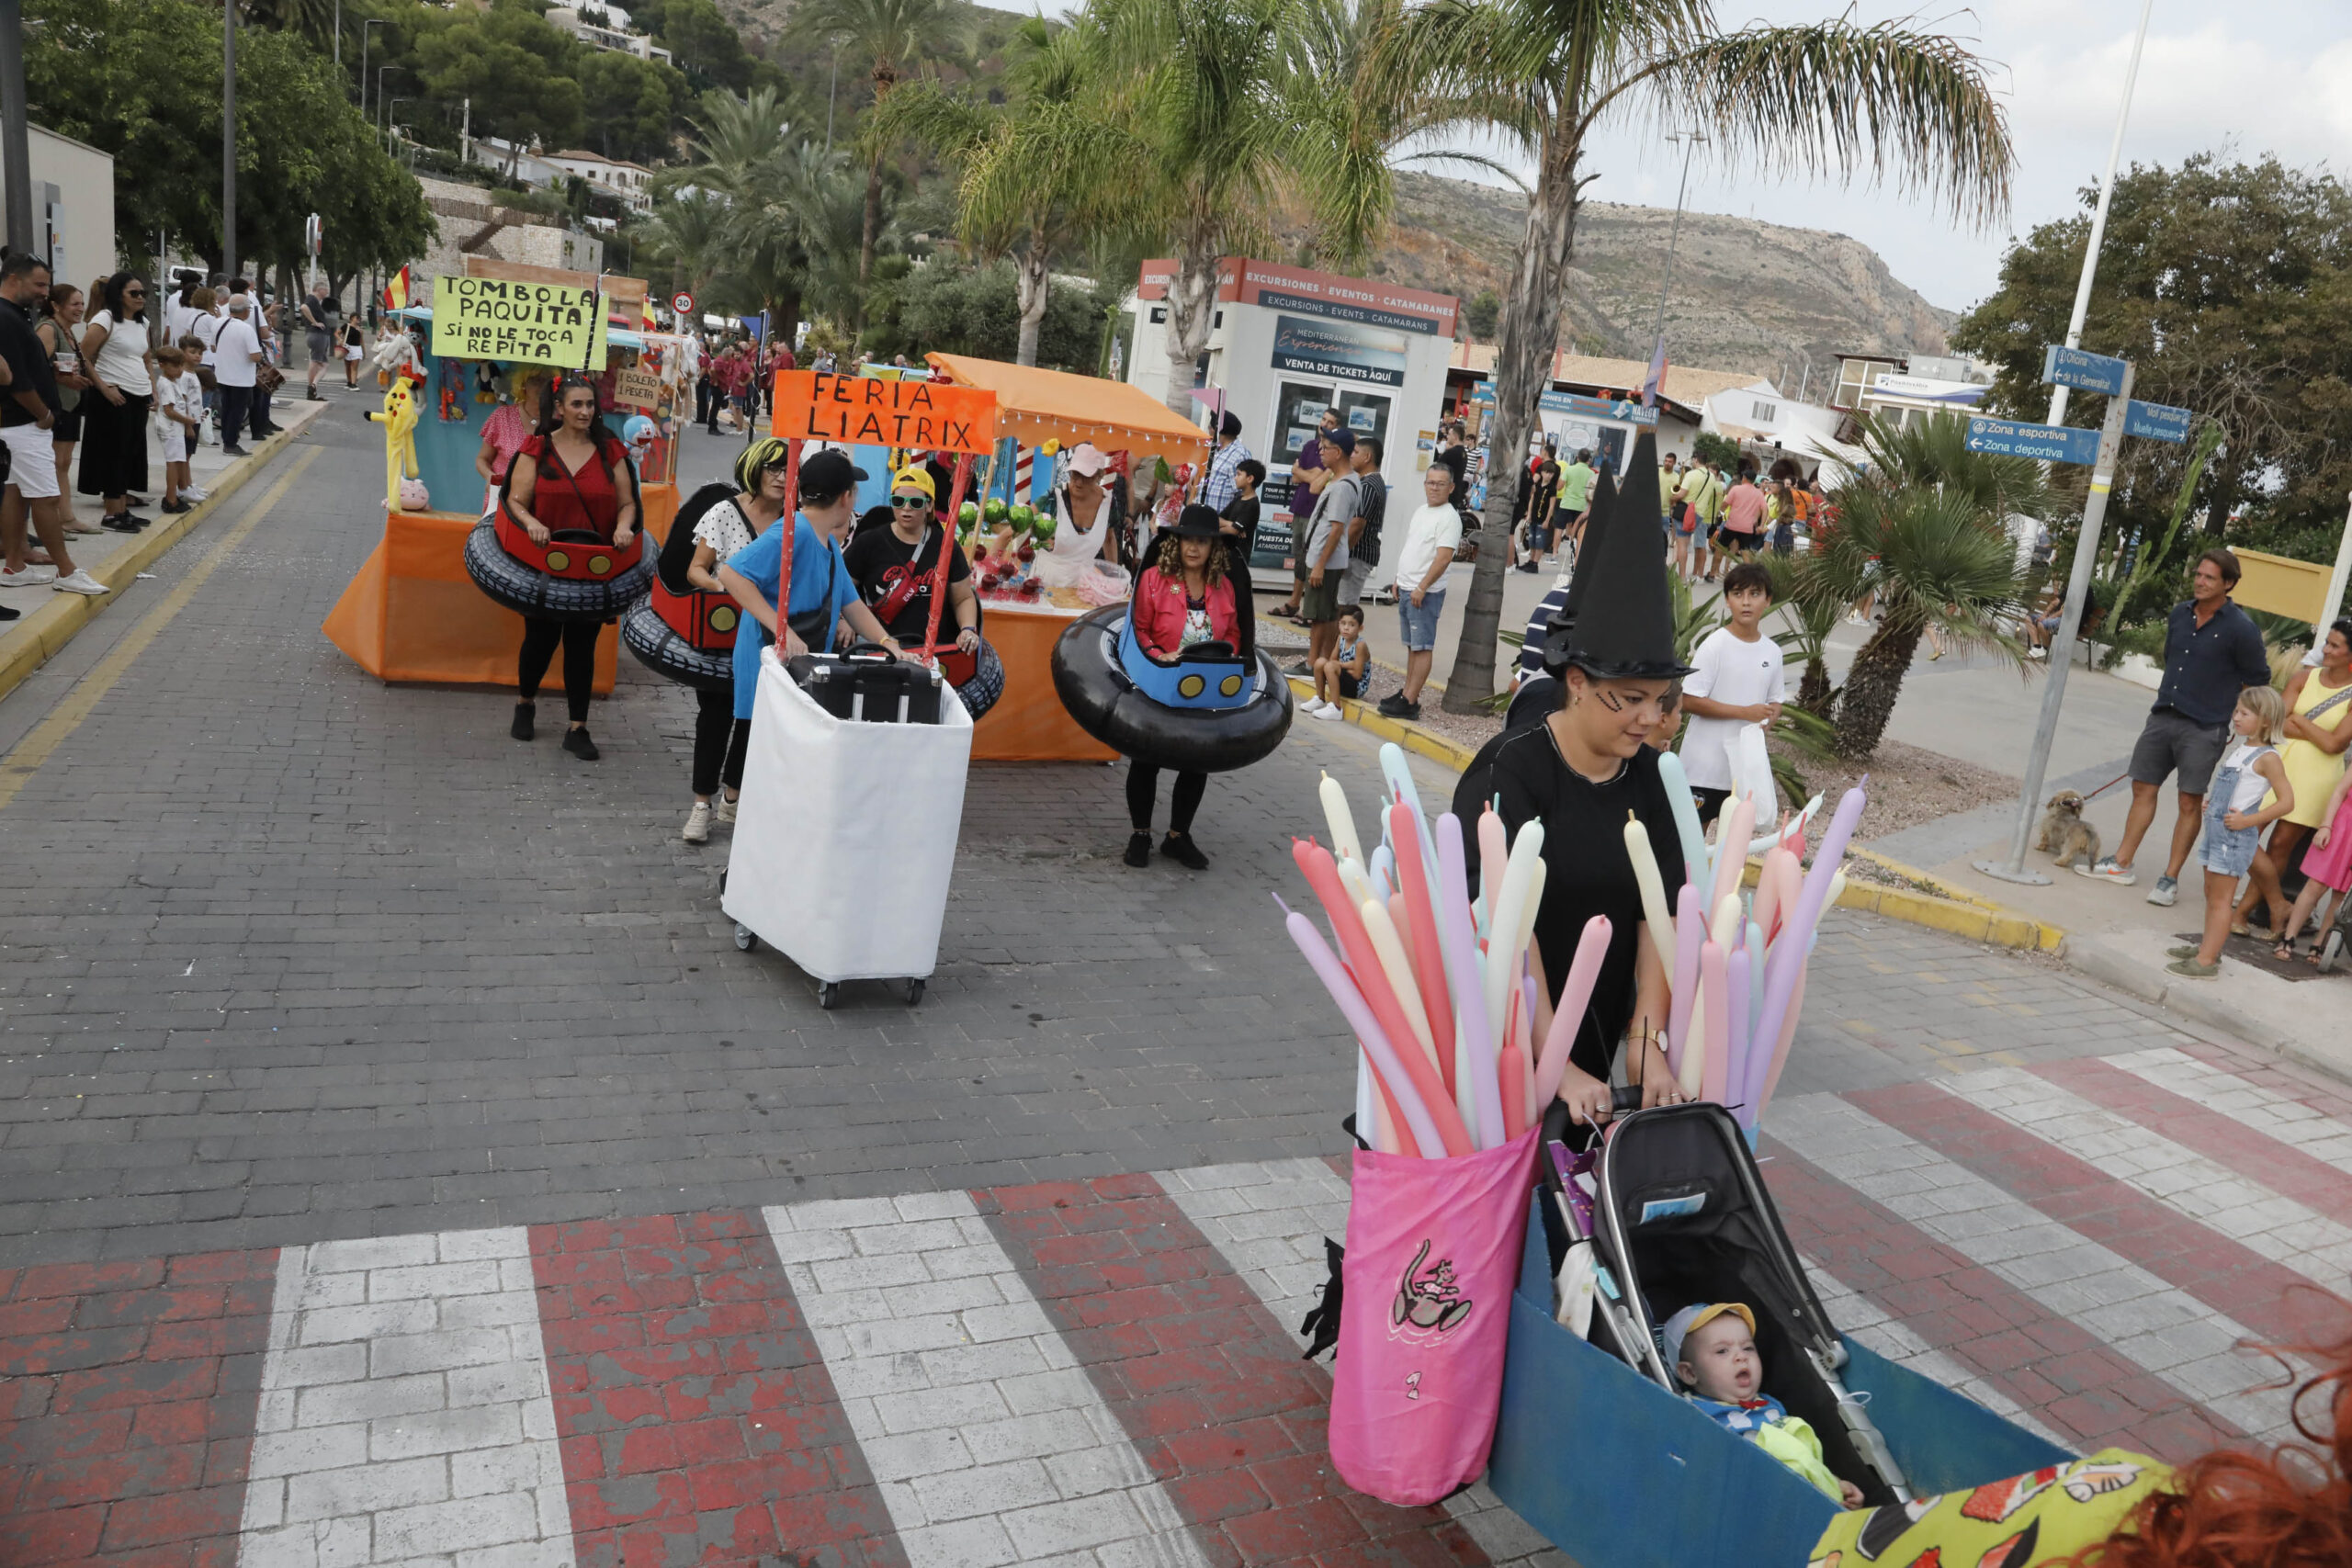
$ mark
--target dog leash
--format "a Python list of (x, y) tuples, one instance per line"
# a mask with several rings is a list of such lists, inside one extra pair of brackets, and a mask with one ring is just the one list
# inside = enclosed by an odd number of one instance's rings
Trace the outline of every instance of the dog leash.
[(2086, 804), (2109, 789), (2129, 777), (2128, 769), (2125, 773), (2120, 774), (2084, 796)]

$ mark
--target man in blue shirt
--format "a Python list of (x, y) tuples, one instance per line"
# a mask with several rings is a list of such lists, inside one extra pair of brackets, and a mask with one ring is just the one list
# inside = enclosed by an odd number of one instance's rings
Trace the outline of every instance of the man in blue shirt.
[(806, 650), (830, 651), (837, 625), (845, 619), (859, 638), (879, 644), (899, 657), (908, 657), (864, 604), (843, 562), (841, 542), (855, 523), (855, 484), (867, 476), (839, 451), (823, 449), (802, 460), (798, 485), (799, 518), (792, 519), (793, 558), (788, 600), (780, 615), (775, 606), (782, 588), (784, 519), (729, 557), (715, 574), (756, 625), (739, 633), (733, 649), (734, 717), (746, 720), (753, 716), (762, 648), (781, 640), (785, 660)]
[(2177, 772), (2178, 807), (2166, 869), (2146, 898), (2151, 905), (2170, 906), (2176, 902), (2177, 879), (2200, 829), (2205, 791), (2227, 742), (2229, 722), (2241, 691), (2270, 682), (2271, 673), (2262, 634), (2250, 616), (2228, 598), (2242, 575), (2239, 561), (2227, 548), (2213, 548), (2199, 557), (2192, 581), (2192, 597), (2170, 612), (2159, 695), (2130, 761), (2132, 799), (2118, 851), (2077, 874), (2127, 886), (2136, 884), (2133, 858), (2156, 813), (2160, 785)]

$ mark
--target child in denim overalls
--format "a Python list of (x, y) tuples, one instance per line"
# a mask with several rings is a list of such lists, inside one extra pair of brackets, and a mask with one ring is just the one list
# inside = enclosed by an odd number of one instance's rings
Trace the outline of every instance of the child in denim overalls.
[(2277, 689), (2261, 685), (2242, 691), (2230, 723), (2237, 742), (2222, 759), (2208, 789), (2200, 861), (2205, 874), (2206, 915), (2201, 943), (2175, 946), (2169, 972), (2188, 977), (2211, 978), (2218, 974), (2220, 954), (2230, 933), (2239, 879), (2247, 872), (2267, 826), (2295, 809), (2294, 792), (2275, 745), (2285, 718), (2284, 699)]

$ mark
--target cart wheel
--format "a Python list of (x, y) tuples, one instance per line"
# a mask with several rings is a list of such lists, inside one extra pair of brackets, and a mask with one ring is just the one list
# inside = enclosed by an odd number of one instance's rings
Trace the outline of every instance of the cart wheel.
[(925, 982), (922, 978), (910, 978), (905, 982), (904, 995), (906, 1005), (911, 1007), (919, 1005), (924, 993)]
[(738, 923), (734, 927), (734, 942), (740, 952), (755, 953), (759, 946), (759, 938), (747, 926)]
[(2316, 966), (2320, 974), (2333, 973), (2342, 953), (2344, 943), (2344, 933), (2339, 930), (2331, 930), (2327, 936), (2320, 962)]
[(819, 987), (818, 998), (821, 1009), (831, 1010), (837, 1007), (840, 998), (840, 984), (836, 982), (822, 982)]

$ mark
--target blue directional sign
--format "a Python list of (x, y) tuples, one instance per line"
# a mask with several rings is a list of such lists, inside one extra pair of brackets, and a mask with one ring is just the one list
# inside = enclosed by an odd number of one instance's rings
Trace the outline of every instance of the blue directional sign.
[(2101, 433), (2097, 430), (2025, 423), (1979, 416), (1969, 419), (1965, 444), (1969, 450), (2080, 465), (2091, 465), (2096, 458)]
[(1657, 408), (1644, 408), (1637, 396), (1623, 399), (1603, 399), (1547, 389), (1539, 395), (1539, 407), (1544, 411), (1644, 425), (1656, 425), (1658, 417)]
[(2124, 434), (2131, 436), (2149, 438), (2177, 444), (2186, 442), (2193, 419), (2191, 410), (2131, 400), (2127, 404)]
[(2113, 396), (2121, 392), (2128, 366), (2124, 359), (2097, 355), (2052, 344), (2046, 347), (2042, 383), (2058, 384)]

